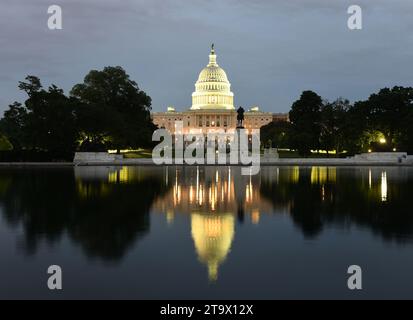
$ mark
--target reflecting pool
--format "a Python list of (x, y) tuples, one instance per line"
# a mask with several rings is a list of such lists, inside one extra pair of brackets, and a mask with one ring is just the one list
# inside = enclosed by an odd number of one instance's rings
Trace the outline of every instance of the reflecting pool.
[[(262, 167), (259, 175), (242, 177), (239, 167), (112, 167), (98, 166), (67, 168), (0, 168), (0, 298), (56, 298), (213, 299), (366, 298), (413, 298), (413, 213), (410, 200), (413, 194), (413, 168), (399, 167)], [(58, 264), (63, 270), (63, 291), (50, 291), (47, 286), (47, 267)], [(363, 291), (350, 291), (347, 286), (347, 267), (358, 264), (362, 269)]]

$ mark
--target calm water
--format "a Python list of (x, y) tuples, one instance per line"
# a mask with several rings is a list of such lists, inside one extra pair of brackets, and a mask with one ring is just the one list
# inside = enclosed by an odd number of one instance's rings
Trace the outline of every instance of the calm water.
[[(387, 168), (263, 167), (257, 176), (241, 176), (238, 167), (177, 167), (79, 167), (56, 169), (0, 169), (0, 298), (161, 298), (165, 299), (198, 298), (265, 299), (288, 298), (413, 298), (413, 168)], [(53, 263), (63, 268), (63, 291), (53, 293), (47, 289), (47, 267)], [(356, 292), (347, 289), (347, 267), (354, 263), (363, 268), (363, 290)]]

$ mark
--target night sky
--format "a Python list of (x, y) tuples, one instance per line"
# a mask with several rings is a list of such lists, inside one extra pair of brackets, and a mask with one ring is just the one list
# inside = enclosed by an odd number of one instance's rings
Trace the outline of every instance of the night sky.
[[(287, 112), (303, 90), (314, 90), (329, 101), (341, 96), (353, 101), (366, 98), (381, 87), (398, 85), (413, 86), (413, 0), (356, 0), (352, 1), (330, 0), (203, 0), (0, 0), (0, 108), (3, 112), (13, 100), (23, 101), (24, 97), (17, 88), (17, 83), (29, 74), (39, 76), (44, 86), (54, 83), (68, 92), (73, 85), (82, 81), (88, 71), (110, 65), (119, 65), (153, 98), (153, 111), (161, 111), (171, 104), (181, 111), (190, 107), (194, 84), (201, 69), (207, 64), (210, 45), (215, 42), (219, 65), (226, 70), (235, 95), (235, 104), (247, 107), (258, 104), (264, 111)], [(363, 7), (363, 30), (352, 31), (347, 28), (347, 7), (353, 3)], [(63, 10), (63, 30), (51, 30), (47, 29), (48, 5), (59, 4)]]

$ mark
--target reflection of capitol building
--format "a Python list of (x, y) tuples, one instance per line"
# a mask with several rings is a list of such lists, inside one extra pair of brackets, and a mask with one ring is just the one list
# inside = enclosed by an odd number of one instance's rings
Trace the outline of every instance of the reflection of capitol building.
[(231, 214), (225, 214), (211, 215), (200, 213), (191, 213), (191, 233), (198, 256), (201, 262), (207, 265), (208, 269), (208, 275), (210, 280), (216, 280), (218, 276), (218, 267), (226, 258), (230, 250), (234, 236), (234, 216)]
[(270, 210), (270, 206), (265, 200), (261, 199), (259, 188), (260, 175), (248, 176), (242, 176), (240, 172), (240, 167), (213, 167), (203, 166), (192, 170), (170, 169), (165, 171), (165, 183), (172, 188), (169, 193), (156, 201), (155, 206), (161, 212), (187, 213), (196, 212), (214, 213), (227, 212), (237, 213), (241, 209), (247, 216), (264, 210)]
[[(178, 112), (172, 107), (168, 107), (168, 112), (156, 112), (152, 113), (153, 122), (160, 128), (166, 128), (170, 133), (175, 133), (176, 127), (175, 121), (183, 121), (183, 134), (191, 132), (194, 133), (203, 132), (201, 133), (213, 132), (219, 129), (230, 133), (234, 131), (237, 124), (236, 118), (237, 114), (234, 105), (234, 95), (231, 89), (231, 85), (228, 80), (226, 72), (217, 64), (217, 57), (213, 46), (209, 56), (209, 63), (200, 73), (197, 81), (195, 85), (195, 91), (192, 95), (192, 106), (189, 110), (182, 112)], [(255, 106), (245, 113), (244, 127), (248, 130), (257, 129), (273, 121), (288, 121), (288, 114), (274, 114), (267, 112), (262, 112)]]
[[(293, 220), (306, 234), (313, 235), (322, 229), (324, 214), (330, 216), (332, 208), (343, 206), (346, 216), (350, 211), (344, 198), (352, 196), (352, 189), (356, 187), (363, 191), (370, 204), (390, 202), (397, 195), (391, 187), (393, 179), (407, 179), (407, 175), (400, 175), (399, 168), (375, 168), (351, 170), (347, 169), (338, 170), (334, 167), (262, 167), (259, 175), (251, 176), (241, 176), (240, 167), (212, 166), (188, 167), (115, 167), (100, 166), (96, 167), (75, 167), (76, 191), (81, 202), (97, 199), (101, 201), (107, 197), (107, 204), (113, 204), (112, 199), (122, 199), (121, 204), (126, 204), (124, 212), (132, 212), (127, 224), (142, 212), (142, 205), (146, 203), (146, 213), (150, 211), (154, 214), (164, 214), (168, 224), (173, 225), (175, 217), (179, 215), (185, 216), (190, 222), (191, 234), (196, 254), (199, 260), (208, 269), (208, 276), (211, 281), (218, 279), (220, 268), (230, 253), (235, 236), (236, 224), (246, 221), (253, 224), (265, 223), (267, 213), (288, 214)], [(358, 179), (360, 186), (348, 187), (347, 179)], [(139, 224), (147, 228), (147, 223), (144, 218)], [(115, 205), (112, 211), (116, 218), (118, 211)], [(155, 190), (147, 198), (147, 190)], [(140, 200), (135, 203), (135, 198), (141, 196)], [(151, 187), (151, 181), (155, 182)], [(129, 192), (126, 197), (125, 191)]]
[(207, 266), (209, 279), (214, 282), (218, 277), (219, 267), (226, 259), (230, 251), (235, 234), (235, 224), (237, 218), (243, 220), (245, 216), (252, 224), (259, 224), (261, 212), (272, 212), (272, 206), (267, 200), (261, 197), (259, 188), (261, 176), (241, 176), (240, 167), (198, 167), (194, 168), (158, 167), (147, 168), (143, 167), (109, 167), (105, 166), (89, 167), (75, 167), (76, 186), (78, 194), (84, 199), (99, 196), (105, 196), (111, 193), (116, 186), (138, 183), (152, 178), (158, 180), (168, 191), (165, 195), (161, 195), (152, 203), (155, 211), (165, 213), (168, 223), (173, 223), (175, 215), (180, 214), (189, 216), (191, 221), (191, 233), (197, 255), (200, 261)]
[(157, 199), (154, 204), (155, 211), (165, 212), (168, 223), (172, 223), (176, 214), (191, 215), (191, 231), (194, 244), (199, 260), (207, 266), (210, 280), (217, 280), (219, 266), (224, 262), (230, 250), (235, 233), (235, 223), (237, 215), (247, 216), (254, 225), (259, 223), (261, 211), (270, 212), (272, 207), (267, 200), (261, 198), (258, 186), (260, 176), (241, 176), (239, 167), (200, 167), (194, 170), (165, 169), (165, 182), (171, 186), (171, 190), (163, 197)]

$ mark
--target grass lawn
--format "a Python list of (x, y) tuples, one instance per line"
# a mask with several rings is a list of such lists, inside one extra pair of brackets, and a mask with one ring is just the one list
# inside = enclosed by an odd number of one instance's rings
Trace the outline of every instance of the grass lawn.
[(152, 156), (152, 150), (150, 149), (138, 149), (140, 150), (136, 150), (125, 152), (123, 154), (124, 158), (127, 159), (147, 158), (151, 158)]

